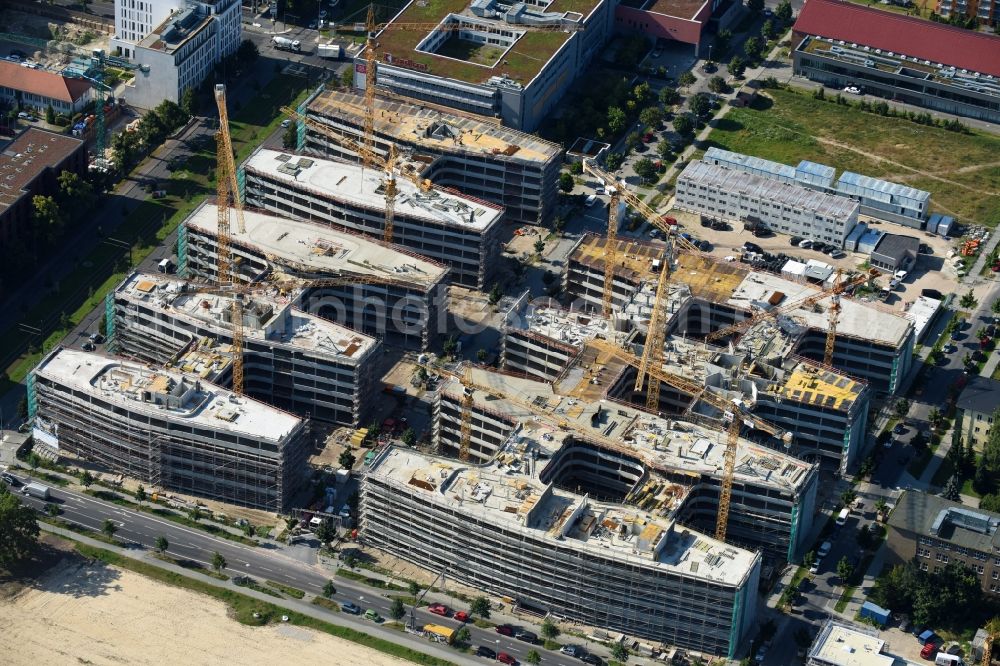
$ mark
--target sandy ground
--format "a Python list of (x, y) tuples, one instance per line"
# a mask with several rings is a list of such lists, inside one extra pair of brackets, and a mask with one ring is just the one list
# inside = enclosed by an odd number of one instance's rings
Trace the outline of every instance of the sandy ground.
[(92, 566), (77, 558), (56, 567), (35, 586), (10, 599), (0, 601), (0, 626), (4, 626), (4, 664), (16, 665), (61, 664), (222, 664), (331, 663), (364, 666), (398, 666), (408, 662), (317, 632), (284, 624), (252, 629), (229, 618), (225, 604), (199, 594), (157, 583), (134, 573), (101, 566)]

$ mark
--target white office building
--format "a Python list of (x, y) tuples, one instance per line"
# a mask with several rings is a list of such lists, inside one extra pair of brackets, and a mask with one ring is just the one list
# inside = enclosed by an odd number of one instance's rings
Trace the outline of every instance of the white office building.
[(173, 14), (181, 12), (185, 6), (185, 0), (116, 0), (114, 7), (115, 11), (115, 33), (110, 42), (111, 51), (120, 50), (122, 56), (129, 57), (133, 55), (136, 44), (152, 32)]

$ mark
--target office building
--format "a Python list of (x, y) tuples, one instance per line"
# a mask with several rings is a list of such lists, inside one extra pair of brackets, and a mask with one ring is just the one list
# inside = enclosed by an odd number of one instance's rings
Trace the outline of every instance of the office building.
[(879, 637), (879, 631), (869, 626), (854, 625), (833, 619), (828, 619), (817, 634), (807, 654), (806, 666), (894, 666), (905, 661), (896, 657), (888, 652), (889, 646), (887, 642)]
[(136, 44), (175, 13), (180, 13), (186, 6), (185, 0), (118, 0), (114, 3), (115, 17), (115, 33), (110, 42), (111, 51), (120, 51), (121, 55), (127, 58), (132, 56)]
[[(426, 3), (411, 1), (374, 37), (380, 46), (376, 77), (377, 87), (403, 97), (499, 119), (505, 126), (527, 132), (534, 132), (593, 58), (600, 54), (613, 33), (615, 3), (605, 0), (556, 0), (543, 4), (518, 3), (503, 5), (491, 0), (450, 0), (438, 3)], [(354, 61), (354, 87), (361, 91), (369, 84), (363, 52)], [(440, 26), (428, 32), (406, 28), (407, 23), (432, 23)], [(529, 31), (519, 26), (551, 27), (552, 31)]]
[(311, 445), (306, 420), (175, 370), (155, 369), (139, 363), (59, 347), (44, 358), (28, 377), (28, 405), (36, 439), (46, 446), (91, 461), (152, 486), (224, 502), (274, 512), (284, 511), (303, 481), (307, 469), (306, 460)]
[(994, 420), (994, 415), (1000, 406), (1000, 382), (989, 377), (973, 376), (962, 390), (956, 403), (957, 410), (955, 423), (966, 446), (971, 445), (976, 452), (982, 453), (990, 435)]
[(51, 71), (28, 67), (18, 63), (0, 59), (0, 101), (6, 106), (13, 108), (31, 109), (44, 116), (50, 105), (55, 113), (70, 116), (84, 110), (94, 97), (91, 83), (81, 78), (68, 77)]
[(966, 29), (839, 0), (811, 0), (803, 6), (793, 27), (792, 52), (794, 73), (837, 89), (852, 85), (861, 88), (866, 95), (995, 123), (1000, 121), (1000, 36)]
[[(244, 391), (249, 396), (301, 416), (354, 427), (367, 424), (377, 387), (376, 367), (382, 355), (379, 341), (299, 309), (275, 288), (255, 288), (243, 302), (243, 341)], [(133, 273), (110, 296), (113, 316), (108, 318), (109, 347), (119, 354), (159, 365), (167, 364), (222, 386), (231, 386), (232, 298), (170, 276)]]
[(842, 247), (846, 238), (857, 223), (859, 205), (854, 201), (770, 178), (701, 161), (692, 161), (684, 168), (677, 181), (675, 207), (711, 217), (742, 223), (762, 224), (774, 232), (800, 236)]
[[(383, 175), (379, 170), (329, 160), (299, 157), (272, 150), (258, 149), (244, 164), (247, 205), (282, 215), (359, 233), (379, 239), (383, 238), (385, 222), (385, 205)], [(398, 193), (394, 204), (393, 244), (451, 267), (450, 277), (456, 284), (487, 290), (494, 280), (499, 261), (502, 208), (473, 198), (436, 189), (424, 190), (401, 177), (397, 182)]]
[(130, 105), (144, 109), (151, 109), (165, 100), (180, 102), (186, 89), (198, 87), (225, 58), (236, 53), (242, 37), (241, 6), (239, 0), (188, 0), (183, 10), (172, 14), (131, 46), (123, 45), (123, 52), (129, 51), (129, 58), (138, 65), (124, 95)]
[(891, 275), (899, 271), (910, 271), (915, 265), (919, 252), (920, 242), (918, 238), (911, 236), (905, 236), (894, 234), (884, 234), (870, 255), (869, 261), (871, 266)]
[(924, 492), (907, 490), (899, 499), (888, 520), (887, 550), (887, 563), (896, 564), (913, 561), (924, 571), (935, 571), (950, 563), (960, 563), (972, 569), (986, 594), (995, 596), (1000, 595), (1000, 539), (1000, 514), (973, 508)]
[(705, 55), (702, 48), (704, 38), (711, 24), (713, 32), (733, 28), (743, 15), (741, 3), (727, 3), (722, 0), (642, 0), (644, 1), (619, 4), (615, 9), (616, 26), (623, 32), (640, 32), (654, 40), (666, 42), (677, 42), (694, 45), (694, 56)]
[[(510, 223), (549, 225), (557, 212), (559, 174), (562, 164), (562, 148), (557, 145), (476, 117), (399, 101), (377, 99), (374, 121), (374, 138), (376, 150), (385, 155), (390, 142), (409, 157), (408, 164), (416, 173), (440, 186), (455, 188), (464, 194), (486, 200), (505, 209), (505, 220)], [(337, 91), (325, 91), (307, 105), (308, 116), (357, 141), (362, 141), (363, 113), (363, 96)], [(357, 156), (319, 132), (307, 127), (303, 134), (305, 150), (319, 155), (357, 161)]]
[[(439, 334), (446, 330), (447, 267), (394, 246), (387, 246), (359, 234), (337, 231), (325, 226), (248, 210), (244, 213), (246, 233), (239, 233), (234, 220), (231, 248), (239, 266), (239, 280), (253, 283), (269, 276), (287, 276), (291, 281), (310, 285), (294, 289), (290, 296), (292, 303), (301, 310), (383, 340), (385, 344), (421, 350), (436, 342)], [(181, 274), (212, 280), (217, 279), (218, 212), (216, 205), (202, 204), (181, 226), (178, 233), (178, 269)]]

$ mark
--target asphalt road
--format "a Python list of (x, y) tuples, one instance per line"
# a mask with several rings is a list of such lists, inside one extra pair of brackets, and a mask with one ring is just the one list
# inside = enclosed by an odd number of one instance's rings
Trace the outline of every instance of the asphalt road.
[[(283, 554), (277, 546), (269, 544), (254, 549), (152, 516), (108, 503), (86, 495), (60, 488), (51, 489), (51, 499), (61, 507), (63, 519), (100, 532), (104, 522), (108, 518), (118, 525), (116, 538), (137, 548), (152, 549), (158, 536), (165, 536), (169, 543), (168, 553), (174, 557), (190, 559), (211, 567), (212, 554), (217, 551), (225, 557), (229, 575), (249, 575), (259, 582), (270, 580), (297, 588), (313, 594), (320, 594), (325, 583), (332, 578), (333, 572), (305, 565)], [(522, 661), (531, 649), (537, 650), (543, 659), (542, 663), (554, 666), (579, 666), (579, 660), (535, 646), (468, 624), (474, 646), (482, 645), (505, 652)], [(378, 591), (342, 578), (334, 578), (337, 592), (333, 599), (340, 603), (350, 601), (365, 609), (371, 608), (388, 618), (391, 601)], [(461, 623), (416, 609), (416, 625), (441, 624), (458, 628)], [(337, 618), (357, 625), (362, 631), (371, 622), (342, 612)], [(399, 634), (397, 641), (419, 649), (426, 642), (407, 634)], [(46, 502), (30, 496), (20, 495), (25, 503), (41, 512)], [(18, 476), (22, 484), (31, 480), (26, 477)], [(455, 652), (456, 660), (462, 657)]]

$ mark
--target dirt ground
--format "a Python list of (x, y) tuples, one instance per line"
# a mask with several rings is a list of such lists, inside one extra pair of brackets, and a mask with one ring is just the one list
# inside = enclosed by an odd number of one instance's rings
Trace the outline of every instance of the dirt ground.
[(339, 664), (374, 666), (397, 666), (407, 662), (316, 631), (283, 624), (253, 629), (228, 618), (226, 604), (196, 593), (161, 584), (134, 573), (85, 562), (82, 558), (68, 558), (33, 585), (11, 598), (0, 600), (0, 625), (4, 626), (4, 664), (22, 665), (80, 663), (95, 664), (208, 664), (228, 663), (269, 665), (286, 662), (291, 654), (295, 663), (327, 663), (333, 658)]

